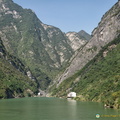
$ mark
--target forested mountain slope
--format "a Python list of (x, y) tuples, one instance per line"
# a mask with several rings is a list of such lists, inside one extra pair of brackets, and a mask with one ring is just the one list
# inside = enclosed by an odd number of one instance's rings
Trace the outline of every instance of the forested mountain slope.
[(82, 69), (85, 65), (97, 55), (102, 48), (103, 47), (110, 42), (116, 38), (120, 33), (120, 1), (118, 1), (111, 9), (104, 14), (100, 22), (97, 27), (93, 30), (92, 34), (92, 38), (88, 41), (88, 43), (84, 45), (84, 46), (80, 48), (78, 53), (71, 62), (71, 63), (66, 69), (63, 74), (60, 75), (58, 79), (59, 84), (60, 83), (69, 77), (70, 77), (75, 74), (78, 70)]
[(5, 48), (3, 44), (1, 38), (0, 41), (0, 99), (3, 98), (9, 98), (20, 97), (29, 96), (33, 96), (37, 93), (38, 89), (37, 82), (35, 78), (31, 73), (31, 76), (29, 76), (30, 70), (24, 66), (20, 60), (13, 56), (8, 53)]
[(64, 81), (59, 85), (59, 87), (54, 89), (52, 94), (53, 96), (62, 97), (66, 97), (69, 92), (72, 91), (76, 92), (77, 93), (77, 97), (76, 99), (84, 101), (94, 101), (103, 102), (108, 106), (118, 108), (120, 107), (120, 34), (118, 37), (111, 42), (105, 46), (100, 51), (95, 57), (94, 59), (93, 59), (85, 66), (75, 74)]
[(24, 9), (20, 6), (16, 4), (11, 0), (1, 0), (0, 3), (0, 35), (3, 41), (5, 48), (11, 53), (9, 54), (13, 54), (18, 58), (27, 66), (29, 66), (30, 69), (34, 74), (39, 82), (40, 88), (45, 90), (49, 85), (51, 81), (55, 78), (57, 74), (68, 66), (69, 61), (72, 56), (74, 53), (74, 51), (69, 43), (71, 43), (70, 42), (65, 33), (63, 33), (60, 29), (53, 26), (47, 25), (41, 22), (33, 11), (29, 9)]

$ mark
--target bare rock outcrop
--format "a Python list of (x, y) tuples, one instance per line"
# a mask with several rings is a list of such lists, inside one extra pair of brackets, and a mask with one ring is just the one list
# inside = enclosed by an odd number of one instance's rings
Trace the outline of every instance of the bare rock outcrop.
[(79, 70), (83, 68), (88, 62), (94, 58), (101, 49), (104, 46), (115, 38), (120, 34), (120, 1), (118, 1), (109, 11), (104, 14), (102, 18), (100, 23), (99, 23), (97, 28), (94, 29), (92, 33), (92, 37), (90, 41), (81, 49), (79, 50), (78, 55), (77, 53), (75, 57), (72, 61), (70, 65), (58, 79), (58, 85), (64, 80), (73, 75)]

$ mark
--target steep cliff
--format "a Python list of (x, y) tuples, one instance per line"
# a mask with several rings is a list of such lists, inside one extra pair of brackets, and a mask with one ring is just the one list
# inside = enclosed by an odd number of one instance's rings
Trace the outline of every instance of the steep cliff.
[(69, 44), (67, 43), (67, 39), (65, 35), (59, 29), (52, 26), (49, 26), (44, 24), (40, 21), (32, 10), (28, 9), (24, 9), (16, 4), (11, 0), (1, 0), (0, 5), (0, 35), (2, 39), (6, 49), (12, 54), (13, 54), (17, 57), (26, 65), (27, 65), (37, 78), (39, 82), (41, 88), (45, 89), (49, 84), (51, 80), (67, 62), (72, 55), (73, 51)]
[(0, 99), (3, 98), (10, 98), (19, 97), (30, 96), (34, 96), (37, 91), (38, 91), (37, 89), (38, 87), (36, 83), (37, 82), (35, 78), (32, 74), (31, 75), (31, 77), (27, 75), (28, 71), (31, 73), (32, 72), (27, 68), (26, 68), (20, 60), (13, 56), (8, 53), (5, 48), (3, 44), (1, 38), (0, 40)]
[[(63, 70), (68, 66), (70, 58), (72, 57), (76, 49), (77, 50), (82, 45), (86, 43), (83, 37), (81, 40), (72, 40), (67, 37), (65, 33), (63, 33), (60, 29), (53, 26), (47, 25), (41, 22), (37, 17), (33, 11), (29, 9), (24, 9), (20, 6), (16, 4), (11, 0), (1, 0), (0, 3), (0, 35), (3, 41), (5, 47), (10, 53), (14, 55), (18, 58), (27, 66), (28, 66), (33, 73), (36, 77), (39, 83), (40, 88), (45, 89), (49, 86), (50, 82), (54, 79), (59, 72)], [(73, 41), (74, 41), (74, 47), (72, 46)]]
[(67, 38), (68, 36), (70, 46), (71, 46), (75, 53), (80, 47), (81, 47), (87, 43), (88, 41), (84, 38), (86, 37), (82, 37), (86, 35), (81, 35), (81, 36), (76, 32), (69, 32), (67, 33), (66, 34)]
[(120, 107), (120, 1), (119, 1), (103, 16), (97, 28), (95, 28), (92, 34), (93, 37), (91, 39), (81, 50), (76, 56), (73, 60), (72, 62), (58, 81), (54, 86), (50, 89), (52, 93), (52, 96), (62, 97), (66, 97), (69, 92), (73, 91), (77, 93), (77, 97), (75, 98), (76, 100), (87, 101), (92, 101), (103, 102), (105, 106), (106, 107), (115, 108), (119, 109)]
[(104, 103), (106, 107), (116, 108), (120, 108), (120, 34), (118, 37), (111, 42), (104, 46), (94, 58), (89, 62), (88, 62), (86, 66), (85, 66), (75, 74), (72, 76), (63, 81), (58, 87), (52, 90), (52, 96), (62, 97), (66, 97), (69, 92), (73, 91), (77, 93), (77, 97), (76, 98), (77, 100), (86, 101), (93, 101), (102, 102)]
[(64, 80), (73, 75), (79, 70), (83, 68), (87, 63), (95, 57), (101, 49), (104, 46), (110, 42), (119, 35), (120, 31), (120, 2), (117, 2), (102, 18), (100, 23), (99, 23), (97, 28), (94, 29), (92, 33), (92, 37), (88, 43), (83, 47), (79, 50), (79, 52), (75, 57), (71, 63), (70, 65), (59, 78), (58, 80), (59, 84)]

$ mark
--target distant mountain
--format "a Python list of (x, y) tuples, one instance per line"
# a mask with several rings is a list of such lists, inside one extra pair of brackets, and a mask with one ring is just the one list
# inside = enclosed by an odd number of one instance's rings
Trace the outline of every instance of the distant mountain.
[(0, 99), (3, 98), (11, 98), (18, 97), (33, 96), (37, 93), (38, 89), (37, 91), (38, 86), (37, 86), (35, 77), (32, 75), (30, 70), (24, 66), (20, 60), (13, 56), (8, 53), (5, 48), (3, 44), (1, 38), (0, 41)]
[(79, 49), (88, 42), (85, 37), (84, 39), (82, 35), (81, 37), (77, 32), (69, 32), (67, 33), (66, 34), (67, 38), (68, 36), (70, 46), (71, 46), (74, 51), (74, 52)]
[(81, 36), (82, 39), (89, 40), (91, 39), (91, 35), (90, 35), (86, 32), (83, 30), (82, 30), (78, 32), (79, 36)]

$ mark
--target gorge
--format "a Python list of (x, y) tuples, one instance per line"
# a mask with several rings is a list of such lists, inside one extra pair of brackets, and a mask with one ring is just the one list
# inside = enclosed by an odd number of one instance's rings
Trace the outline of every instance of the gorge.
[[(103, 16), (97, 28), (94, 29), (91, 35), (82, 30), (79, 32), (70, 32), (66, 33), (62, 32), (59, 28), (49, 25), (47, 25), (41, 22), (33, 11), (29, 9), (24, 9), (20, 6), (15, 3), (11, 0), (0, 0), (0, 44), (0, 62), (1, 64), (0, 69), (1, 73), (0, 78), (0, 98), (11, 98), (16, 97), (35, 96), (41, 90), (46, 92), (50, 96), (61, 97), (65, 97), (70, 91), (74, 91), (78, 94), (76, 99), (84, 101), (94, 101), (103, 102), (107, 104), (112, 107), (119, 108), (120, 106), (120, 67), (120, 56), (119, 52), (120, 44), (120, 0), (108, 11)], [(96, 86), (99, 84), (101, 86)]]

